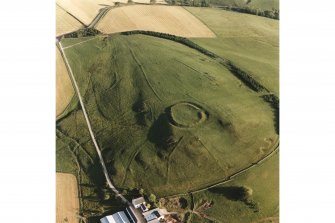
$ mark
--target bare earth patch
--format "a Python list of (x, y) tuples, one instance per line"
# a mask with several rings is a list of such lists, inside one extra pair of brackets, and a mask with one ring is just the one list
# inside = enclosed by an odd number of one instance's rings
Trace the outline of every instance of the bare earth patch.
[(70, 223), (78, 223), (79, 219), (76, 216), (79, 210), (79, 203), (77, 186), (77, 182), (75, 176), (71, 174), (57, 173), (56, 176), (56, 223), (61, 223), (65, 222)]
[(74, 90), (67, 69), (60, 52), (58, 48), (56, 48), (56, 116), (60, 115), (64, 110), (67, 106), (71, 100), (74, 94)]
[(81, 23), (73, 17), (60, 7), (58, 6), (56, 6), (56, 36), (57, 36), (72, 32), (79, 29), (83, 27)]
[(174, 35), (186, 37), (215, 37), (215, 34), (204, 24), (194, 16), (182, 7), (178, 6), (148, 5), (135, 5), (131, 6), (121, 7), (110, 10), (106, 16), (98, 23), (97, 28), (100, 31), (104, 33), (115, 33), (134, 30), (139, 30), (152, 31), (172, 34)]

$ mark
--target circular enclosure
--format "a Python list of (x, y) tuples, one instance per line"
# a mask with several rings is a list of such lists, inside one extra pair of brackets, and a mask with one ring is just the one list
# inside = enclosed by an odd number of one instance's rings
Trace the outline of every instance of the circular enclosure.
[(168, 110), (169, 115), (171, 123), (176, 126), (185, 128), (192, 127), (198, 125), (203, 122), (208, 118), (208, 114), (202, 107), (190, 102), (180, 102), (170, 107)]

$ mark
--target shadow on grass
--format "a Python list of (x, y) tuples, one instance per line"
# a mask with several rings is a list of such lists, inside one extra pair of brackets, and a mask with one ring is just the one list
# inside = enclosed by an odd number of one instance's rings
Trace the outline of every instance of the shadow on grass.
[(213, 193), (221, 195), (225, 197), (229, 200), (236, 201), (244, 201), (244, 191), (243, 187), (233, 186), (231, 186), (227, 187), (214, 187), (207, 190)]

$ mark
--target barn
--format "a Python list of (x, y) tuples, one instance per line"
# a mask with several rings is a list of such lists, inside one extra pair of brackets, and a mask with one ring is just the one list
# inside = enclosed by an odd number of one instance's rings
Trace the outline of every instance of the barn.
[(100, 219), (100, 222), (103, 223), (131, 223), (124, 211), (119, 211), (121, 212), (118, 212), (112, 215), (106, 216), (105, 217)]

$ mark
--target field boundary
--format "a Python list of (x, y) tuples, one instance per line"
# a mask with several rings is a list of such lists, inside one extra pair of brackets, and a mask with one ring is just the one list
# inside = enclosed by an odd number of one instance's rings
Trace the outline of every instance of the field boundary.
[[(56, 7), (57, 5), (59, 7), (72, 17), (82, 24), (84, 27), (87, 27), (84, 23), (75, 16), (69, 12), (61, 6), (60, 5), (56, 3)], [(62, 36), (61, 34), (60, 36)]]
[[(67, 116), (70, 112), (67, 111), (72, 104), (75, 99), (76, 93), (75, 95), (75, 91), (71, 99), (67, 105), (61, 113), (57, 116), (56, 117), (56, 121), (61, 120), (62, 118)], [(72, 79), (70, 78), (69, 71), (68, 67), (66, 66), (64, 58), (62, 52), (61, 54), (61, 50), (57, 44), (56, 47), (57, 47), (59, 51), (66, 68), (68, 74), (67, 74), (69, 77), (71, 81), (72, 88), (74, 89), (74, 85)]]

